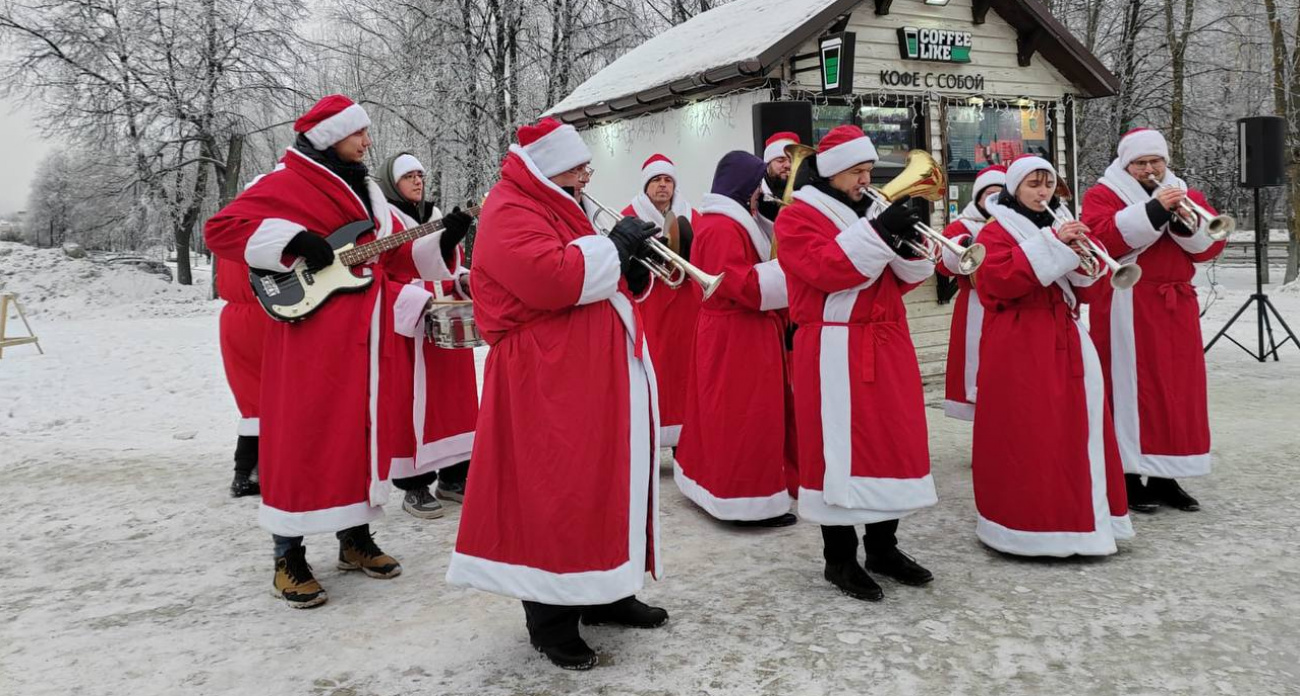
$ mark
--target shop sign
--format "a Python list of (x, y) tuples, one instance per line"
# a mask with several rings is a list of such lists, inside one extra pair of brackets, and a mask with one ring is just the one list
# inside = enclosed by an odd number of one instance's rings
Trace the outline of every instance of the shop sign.
[(970, 63), (973, 44), (973, 36), (970, 32), (911, 27), (902, 27), (897, 30), (901, 59), (953, 63)]

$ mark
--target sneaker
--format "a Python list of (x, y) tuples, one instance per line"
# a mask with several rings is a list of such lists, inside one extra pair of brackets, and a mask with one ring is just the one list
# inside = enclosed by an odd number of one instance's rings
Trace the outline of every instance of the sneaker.
[(590, 670), (598, 663), (598, 656), (580, 637), (573, 640), (557, 646), (541, 646), (533, 643), (534, 648), (545, 655), (553, 664), (567, 670), (582, 671)]
[(393, 578), (401, 574), (401, 566), (397, 560), (382, 552), (374, 542), (371, 534), (368, 532), (360, 534), (351, 534), (340, 540), (339, 557), (337, 567), (343, 571), (362, 570), (368, 577), (383, 579)]
[(435, 519), (443, 517), (445, 513), (442, 505), (429, 491), (427, 487), (420, 487), (413, 490), (406, 491), (402, 507), (405, 512), (417, 518), (424, 519)]
[(1146, 487), (1147, 492), (1151, 499), (1182, 511), (1196, 511), (1200, 509), (1199, 502), (1182, 488), (1175, 479), (1150, 477)]
[(798, 520), (797, 516), (791, 513), (786, 513), (775, 517), (759, 520), (737, 520), (732, 523), (739, 527), (756, 527), (773, 528), (790, 526), (796, 524)]
[(230, 487), (230, 491), (231, 497), (236, 498), (256, 495), (260, 495), (260, 486), (253, 473), (236, 471)]
[(436, 498), (446, 501), (459, 503), (463, 503), (465, 490), (465, 484), (460, 482), (450, 483), (439, 480), (436, 485), (434, 494)]
[(824, 573), (825, 579), (838, 588), (842, 593), (855, 599), (867, 601), (880, 601), (883, 597), (883, 589), (876, 583), (855, 560), (847, 563), (827, 564)]
[(300, 609), (309, 608), (321, 605), (327, 601), (327, 595), (323, 588), (314, 577), (310, 566), (305, 559), (305, 547), (299, 546), (289, 550), (285, 555), (276, 559), (276, 569), (273, 585), (273, 595), (287, 602), (290, 607)]
[(888, 576), (905, 585), (918, 586), (927, 584), (933, 580), (933, 575), (929, 570), (921, 566), (909, 555), (895, 548), (879, 554), (868, 553), (866, 557), (866, 569), (872, 572)]
[(1126, 474), (1125, 478), (1128, 508), (1133, 511), (1146, 514), (1155, 513), (1158, 508), (1158, 501), (1152, 497), (1150, 490), (1142, 484), (1141, 475)]
[(581, 621), (585, 625), (616, 625), (635, 628), (656, 628), (665, 624), (669, 617), (665, 609), (650, 606), (631, 596), (606, 605), (590, 607), (583, 610)]

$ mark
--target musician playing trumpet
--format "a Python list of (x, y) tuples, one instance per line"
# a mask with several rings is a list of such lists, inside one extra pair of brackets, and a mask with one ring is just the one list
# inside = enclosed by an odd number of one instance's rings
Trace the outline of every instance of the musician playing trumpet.
[(1108, 555), (1117, 552), (1116, 541), (1133, 535), (1126, 509), (1122, 473), (1106, 399), (1100, 362), (1086, 327), (1079, 321), (1079, 305), (1107, 283), (1097, 281), (1109, 268), (1096, 262), (1097, 276), (1079, 271), (1089, 228), (1076, 221), (1058, 223), (1049, 208), (1056, 190), (1056, 174), (1050, 163), (1036, 156), (1021, 156), (1008, 166), (1005, 192), (985, 205), (993, 220), (979, 234), (988, 254), (975, 279), (985, 313), (977, 387), (980, 402), (975, 421), (972, 466), (978, 537), (987, 546), (1006, 553), (1032, 556)]
[(1197, 294), (1191, 283), (1196, 263), (1214, 260), (1226, 247), (1226, 239), (1215, 240), (1208, 220), (1184, 214), (1188, 198), (1215, 216), (1203, 194), (1189, 187), (1168, 168), (1169, 148), (1163, 136), (1155, 130), (1139, 129), (1126, 134), (1119, 142), (1117, 156), (1100, 180), (1084, 195), (1082, 218), (1116, 257), (1126, 257), (1143, 269), (1141, 280), (1129, 290), (1106, 289), (1093, 305), (1091, 324), (1113, 400), (1115, 426), (1127, 482), (1130, 509), (1153, 513), (1159, 503), (1190, 512), (1199, 509), (1199, 502), (1180, 487), (1175, 479), (1208, 475), (1211, 465), (1206, 379)]
[[(845, 125), (831, 130), (803, 166), (816, 167), (810, 184), (802, 187), (777, 221), (776, 230), (789, 289), (791, 319), (800, 326), (794, 337), (793, 376), (800, 465), (799, 516), (822, 526), (825, 578), (847, 596), (866, 601), (880, 601), (884, 592), (866, 570), (912, 585), (930, 583), (933, 574), (897, 548), (898, 519), (938, 502), (930, 470), (922, 381), (902, 297), (934, 273), (934, 263), (919, 256), (918, 218), (905, 198), (882, 210), (866, 193), (878, 152), (859, 127)], [(866, 571), (857, 561), (858, 541), (855, 525), (865, 525)]]

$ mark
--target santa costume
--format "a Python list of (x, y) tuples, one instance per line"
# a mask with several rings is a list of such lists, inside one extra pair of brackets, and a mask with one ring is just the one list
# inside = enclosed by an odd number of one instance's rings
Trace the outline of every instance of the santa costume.
[(837, 174), (872, 164), (879, 158), (871, 141), (857, 126), (839, 126), (827, 134), (818, 145), (812, 182), (800, 188), (777, 222), (781, 264), (788, 278), (791, 318), (799, 327), (795, 335), (793, 381), (799, 440), (800, 486), (798, 494), (800, 517), (822, 525), (828, 580), (859, 599), (878, 600), (882, 592), (856, 562), (857, 540), (853, 525), (865, 524), (868, 566), (913, 585), (930, 581), (930, 573), (911, 562), (896, 547), (897, 520), (938, 502), (930, 469), (921, 376), (902, 297), (933, 274), (933, 264), (905, 250), (917, 218), (902, 202), (886, 210), (831, 184)]
[[(555, 663), (582, 670), (595, 664), (595, 656), (577, 634), (578, 614), (587, 622), (627, 622), (629, 611), (659, 626), (668, 616), (637, 602), (632, 595), (643, 587), (646, 571), (660, 576), (657, 455), (658, 443), (657, 389), (650, 354), (627, 281), (620, 276), (629, 266), (621, 221), (608, 237), (598, 235), (573, 196), (553, 181), (590, 161), (591, 154), (573, 127), (547, 119), (521, 128), (502, 165), (501, 178), (487, 197), (475, 243), (471, 281), (477, 327), (490, 345), (474, 449), (474, 474), (468, 482), (456, 544), (446, 581), (524, 600), (531, 641)], [(643, 230), (644, 223), (630, 219), (631, 227)]]
[(219, 323), (219, 339), (223, 364), (228, 384), (240, 413), (235, 454), (235, 474), (231, 486), (231, 496), (256, 495), (260, 490), (256, 476), (260, 428), (259, 411), (264, 337), (271, 320), (258, 302), (250, 287), (248, 266), (237, 260), (217, 257), (217, 295), (226, 302), (221, 311)]
[[(696, 286), (688, 281), (674, 289), (657, 279), (640, 308), (656, 372), (660, 413), (660, 444), (664, 447), (677, 447), (684, 420), (688, 378), (696, 320), (700, 305), (700, 294)], [(644, 162), (641, 171), (641, 191), (621, 213), (653, 223), (661, 230), (660, 240), (668, 245), (670, 236), (678, 240), (677, 252), (689, 261), (693, 239), (693, 231), (699, 218), (677, 186), (677, 175), (674, 163), (663, 154), (654, 154)], [(658, 176), (667, 176), (673, 179), (674, 191), (667, 216), (661, 213), (646, 193), (649, 183)], [(689, 228), (679, 225), (680, 217), (689, 222)]]
[(774, 233), (774, 226), (783, 206), (777, 201), (783, 196), (789, 179), (774, 176), (770, 170), (773, 161), (779, 158), (788, 158), (784, 150), (788, 145), (801, 144), (799, 134), (789, 131), (773, 133), (766, 141), (763, 154), (764, 163), (768, 168), (762, 180), (760, 197), (756, 218), (761, 230), (771, 238)]
[(770, 258), (772, 239), (760, 229), (750, 205), (764, 172), (764, 163), (749, 153), (735, 150), (723, 156), (716, 169), (711, 192), (703, 197), (693, 248), (693, 263), (706, 273), (725, 275), (720, 287), (701, 306), (696, 326), (686, 408), (686, 420), (674, 467), (674, 478), (680, 491), (716, 519), (788, 525), (796, 520), (789, 513), (796, 466), (785, 443), (793, 434), (793, 414), (788, 410), (789, 374), (785, 345), (787, 295), (785, 275), (777, 261)]
[[(940, 274), (954, 278), (958, 286), (958, 292), (954, 301), (946, 366), (944, 412), (948, 417), (969, 421), (974, 421), (980, 338), (984, 312), (970, 275), (960, 274), (960, 256), (944, 247), (941, 264), (936, 267)], [(976, 242), (980, 232), (987, 222), (987, 213), (979, 204), (982, 197), (993, 187), (1000, 189), (1005, 186), (1006, 166), (993, 165), (979, 172), (974, 183), (972, 197), (960, 216), (943, 230), (944, 236), (967, 248)]]
[(1098, 281), (1077, 271), (1080, 259), (1075, 250), (1056, 238), (1049, 211), (1032, 211), (1015, 200), (1015, 191), (1033, 172), (1046, 171), (1055, 181), (1055, 169), (1043, 158), (1022, 155), (1008, 166), (1005, 192), (985, 206), (993, 219), (979, 234), (988, 253), (975, 278), (985, 313), (978, 378), (979, 407), (974, 421), (973, 480), (978, 519), (975, 533), (985, 545), (1006, 553), (1030, 556), (1103, 555), (1116, 553), (1116, 541), (1134, 535), (1125, 506), (1122, 479), (1098, 356), (1079, 314), (1079, 303), (1088, 301)]
[[(1118, 442), (1135, 509), (1150, 510), (1157, 499), (1188, 510), (1199, 507), (1172, 479), (1207, 475), (1211, 469), (1211, 441), (1207, 405), (1206, 373), (1197, 295), (1192, 283), (1196, 264), (1212, 260), (1224, 250), (1227, 240), (1213, 241), (1204, 226), (1190, 225), (1153, 198), (1156, 184), (1136, 179), (1127, 169), (1136, 160), (1158, 157), (1168, 162), (1168, 146), (1163, 136), (1155, 130), (1137, 129), (1121, 138), (1116, 159), (1109, 165), (1103, 177), (1083, 197), (1082, 219), (1121, 263), (1136, 263), (1142, 270), (1142, 277), (1131, 289), (1106, 288), (1093, 303), (1091, 323), (1111, 396)], [(1160, 186), (1175, 186), (1185, 191), (1188, 198), (1213, 212), (1205, 196), (1166, 168)], [(1150, 477), (1145, 491), (1139, 476)]]

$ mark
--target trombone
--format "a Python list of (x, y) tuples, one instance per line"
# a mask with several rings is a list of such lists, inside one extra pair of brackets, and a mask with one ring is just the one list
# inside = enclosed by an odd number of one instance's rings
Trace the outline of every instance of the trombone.
[[(1227, 238), (1236, 228), (1235, 218), (1226, 214), (1214, 214), (1185, 195), (1178, 207), (1189, 217), (1196, 222), (1198, 227), (1204, 226), (1209, 237), (1216, 242)], [(1154, 174), (1148, 174), (1148, 180), (1160, 190), (1174, 186), (1174, 184), (1164, 184), (1159, 181)]]
[[(946, 174), (929, 153), (923, 150), (911, 150), (907, 157), (907, 164), (903, 172), (879, 189), (867, 187), (861, 190), (882, 206), (888, 206), (894, 201), (907, 196), (917, 196), (932, 202), (943, 199), (946, 194), (947, 180)], [(946, 249), (959, 257), (958, 274), (969, 275), (975, 272), (983, 262), (986, 252), (984, 245), (977, 242), (967, 247), (963, 247), (925, 224), (917, 221), (913, 229), (920, 235), (921, 241), (905, 240), (911, 250), (918, 255), (936, 264), (942, 262), (942, 252)]]
[[(1142, 269), (1134, 263), (1121, 264), (1085, 236), (1075, 247), (1080, 257), (1080, 265), (1088, 276), (1094, 279), (1098, 278), (1103, 271), (1103, 265), (1111, 271), (1111, 286), (1120, 289), (1130, 289), (1141, 279)], [(1063, 203), (1054, 209), (1049, 203), (1047, 207), (1058, 227), (1076, 220)]]
[[(688, 277), (702, 288), (702, 299), (707, 300), (719, 287), (725, 274), (708, 274), (692, 264), (657, 239), (652, 237), (644, 242), (645, 247), (658, 256), (658, 260), (649, 260), (637, 255), (634, 259), (671, 288), (680, 287)], [(602, 213), (616, 220), (621, 220), (623, 216), (600, 202), (584, 191), (582, 197), (591, 203)], [(613, 228), (602, 228), (592, 220), (600, 234), (607, 236)]]

